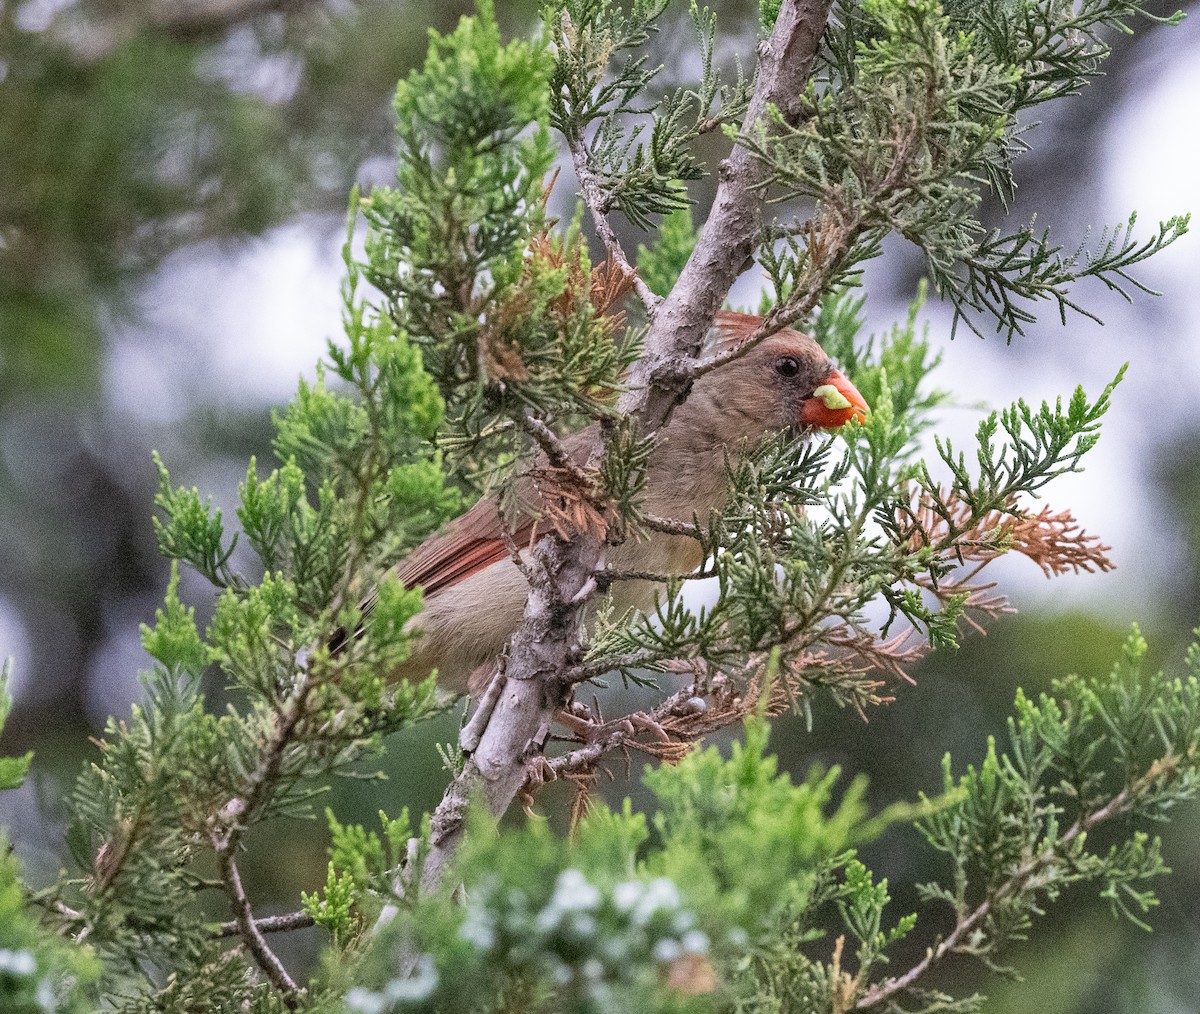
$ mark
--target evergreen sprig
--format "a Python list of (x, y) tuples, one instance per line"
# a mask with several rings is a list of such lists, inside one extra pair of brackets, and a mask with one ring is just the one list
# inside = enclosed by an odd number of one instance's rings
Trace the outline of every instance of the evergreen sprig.
[[(952, 870), (948, 881), (921, 885), (924, 898), (951, 906), (955, 927), (911, 971), (873, 986), (856, 1006), (872, 1009), (902, 996), (932, 965), (954, 954), (970, 955), (994, 970), (1006, 971), (998, 956), (1006, 943), (1026, 938), (1043, 910), (1073, 883), (1096, 884), (1114, 912), (1141, 926), (1158, 900), (1147, 882), (1168, 872), (1157, 839), (1134, 827), (1109, 848), (1090, 847), (1089, 832), (1102, 823), (1131, 815), (1154, 821), (1196, 794), (1200, 739), (1200, 646), (1189, 647), (1186, 676), (1172, 678), (1145, 670), (1146, 643), (1135, 626), (1126, 641), (1123, 654), (1107, 675), (1091, 680), (1070, 676), (1033, 702), (1019, 690), (1008, 726), (1009, 753), (1000, 754), (992, 738), (982, 763), (954, 779), (950, 757), (944, 758), (945, 791), (958, 793), (956, 801), (925, 818), (917, 825), (933, 847), (947, 856)], [(970, 1009), (946, 997), (946, 1010)]]
[(1072, 294), (1077, 283), (1092, 277), (1129, 299), (1129, 287), (1149, 291), (1129, 273), (1131, 268), (1187, 233), (1188, 215), (1171, 217), (1147, 240), (1133, 238), (1134, 215), (1124, 226), (1104, 229), (1094, 250), (1082, 244), (1071, 253), (1031, 225), (1011, 233), (985, 229), (978, 217), (982, 194), (989, 189), (1006, 202), (1013, 192), (1012, 162), (1024, 142), (1017, 116), (1028, 107), (1078, 92), (1108, 52), (1101, 35), (1103, 28), (1122, 28), (1132, 16), (1148, 16), (1144, 5), (1102, 0), (1080, 5), (1031, 1), (940, 6), (935, 0), (906, 3), (883, 1), (841, 6), (827, 41), (823, 71), (806, 96), (805, 114), (795, 126), (779, 118), (737, 138), (761, 159), (768, 171), (764, 184), (775, 201), (815, 202), (815, 213), (801, 220), (779, 219), (768, 228), (762, 260), (772, 280), (783, 319), (794, 305), (800, 313), (814, 281), (831, 272), (835, 282), (855, 279), (864, 261), (880, 255), (882, 236), (895, 231), (920, 247), (934, 290), (954, 307), (956, 320), (983, 336), (981, 318), (992, 318), (996, 332), (1010, 339), (1036, 319), (1032, 303), (1051, 300), (1064, 322), (1069, 311), (1095, 317)]
[[(73, 934), (105, 957), (109, 986), (125, 998), (120, 1009), (220, 1010), (248, 999), (295, 1007), (299, 992), (258, 932), (236, 863), (248, 829), (277, 817), (306, 816), (329, 776), (356, 772), (385, 735), (444, 709), (433, 682), (388, 685), (386, 673), (408, 653), (404, 623), (420, 610), (420, 593), (380, 580), (389, 563), (459, 507), (431, 440), (442, 423), (442, 403), (414, 345), (385, 317), (371, 312), (356, 296), (360, 271), (346, 253), (345, 344), (331, 344), (328, 360), (287, 409), (275, 415), (277, 468), (264, 477), (251, 461), (237, 514), (247, 543), (258, 558), (258, 578), (235, 566), (236, 535), (227, 541), (221, 517), (202, 503), (198, 491), (174, 488), (160, 460), (159, 545), (174, 562), (165, 602), (142, 641), (155, 666), (143, 675), (147, 699), (124, 722), (110, 721), (100, 742), (100, 758), (83, 773), (73, 797), (74, 821), (70, 842), (83, 875), (60, 886)], [(204, 892), (223, 889), (240, 919), (238, 930), (271, 985), (257, 985), (250, 967), (231, 954), (205, 913)], [(178, 562), (188, 563), (212, 582), (220, 593), (204, 634), (180, 599)], [(212, 667), (238, 696), (221, 716), (206, 710), (201, 681)], [(355, 628), (362, 619), (361, 595), (378, 581), (368, 636), (337, 640), (335, 631)], [(333, 901), (316, 906), (322, 924), (343, 933), (347, 929), (328, 910), (344, 884), (334, 880)], [(194, 986), (221, 968), (221, 989), (197, 1000)], [(138, 968), (157, 968), (162, 976), (143, 977)]]
[(656, 105), (645, 105), (662, 67), (650, 66), (647, 54), (639, 51), (658, 28), (658, 22), (667, 6), (666, 0), (638, 0), (630, 8), (603, 0), (564, 3), (554, 10), (550, 23), (557, 64), (551, 81), (552, 121), (572, 149), (586, 151), (585, 170), (597, 183), (600, 213), (618, 209), (638, 228), (652, 228), (652, 216), (669, 214), (688, 206), (687, 191), (680, 185), (705, 174), (693, 151), (697, 137), (741, 116), (748, 99), (748, 82), (739, 74), (732, 86), (721, 83), (715, 68), (716, 15), (692, 2), (689, 11), (701, 64), (700, 81), (693, 86), (671, 90)]

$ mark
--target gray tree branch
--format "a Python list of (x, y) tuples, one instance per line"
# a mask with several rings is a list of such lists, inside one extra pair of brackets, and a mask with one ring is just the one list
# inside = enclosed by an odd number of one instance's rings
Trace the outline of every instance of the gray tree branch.
[[(652, 432), (662, 425), (685, 395), (691, 379), (689, 364), (699, 351), (715, 315), (753, 251), (762, 229), (763, 201), (759, 187), (767, 177), (765, 167), (744, 145), (737, 145), (720, 167), (720, 182), (712, 208), (691, 255), (673, 289), (657, 309), (646, 340), (646, 355), (631, 369), (631, 391), (622, 400), (622, 409), (639, 415), (645, 432)], [(827, 22), (832, 0), (790, 0), (782, 4), (772, 35), (760, 45), (755, 88), (742, 125), (745, 134), (765, 119), (768, 109), (775, 106), (788, 124), (798, 122), (802, 111), (802, 96)]]
[(284, 1004), (291, 1010), (299, 1005), (300, 989), (267, 943), (254, 916), (233, 855), (230, 851), (218, 852), (218, 861), (235, 916), (238, 934), (251, 952), (256, 962), (279, 991)]

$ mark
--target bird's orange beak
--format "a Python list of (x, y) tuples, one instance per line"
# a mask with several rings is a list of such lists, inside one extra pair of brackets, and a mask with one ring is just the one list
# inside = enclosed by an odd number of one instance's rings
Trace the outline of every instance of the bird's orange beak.
[(838, 428), (855, 418), (863, 422), (871, 410), (857, 389), (844, 375), (835, 370), (831, 372), (809, 398), (802, 403), (799, 421), (801, 425), (823, 428)]

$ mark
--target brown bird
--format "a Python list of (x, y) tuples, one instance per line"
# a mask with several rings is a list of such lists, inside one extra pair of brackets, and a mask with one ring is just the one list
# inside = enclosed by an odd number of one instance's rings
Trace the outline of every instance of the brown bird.
[[(869, 411), (862, 397), (812, 338), (787, 328), (761, 343), (746, 355), (697, 379), (691, 392), (664, 427), (648, 463), (644, 507), (652, 515), (706, 523), (711, 513), (724, 507), (730, 494), (725, 463), (756, 447), (771, 432), (838, 427)], [(436, 667), (440, 686), (459, 693), (478, 692), (490, 676), (494, 661), (521, 620), (528, 591), (526, 580), (510, 557), (495, 500), (487, 496), (416, 549), (395, 568), (404, 585), (424, 588), (424, 610), (407, 627), (415, 634), (410, 657), (393, 672), (393, 679), (422, 679)], [(655, 533), (643, 541), (630, 540), (608, 549), (605, 562), (611, 567), (679, 576), (695, 570), (702, 562), (697, 542), (686, 536)], [(744, 339), (760, 325), (761, 317), (721, 311), (715, 321), (708, 351), (716, 351)], [(658, 585), (648, 581), (618, 581), (609, 592), (617, 611), (651, 607)], [(536, 522), (529, 517), (513, 533), (518, 545), (528, 545)], [(530, 488), (520, 500), (537, 502)]]

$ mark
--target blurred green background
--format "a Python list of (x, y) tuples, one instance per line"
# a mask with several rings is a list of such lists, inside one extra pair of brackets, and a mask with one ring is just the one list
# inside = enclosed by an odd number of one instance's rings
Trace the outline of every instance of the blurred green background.
[[(37, 750), (36, 775), (23, 790), (0, 797), (0, 811), (34, 879), (49, 880), (63, 863), (64, 796), (107, 714), (123, 715), (140, 693), (138, 624), (151, 619), (168, 574), (153, 541), (151, 448), (160, 449), (178, 481), (199, 486), (229, 515), (249, 454), (269, 459), (269, 416), (338, 330), (338, 252), (350, 184), (386, 182), (390, 174), (389, 99), (396, 80), (425, 52), (427, 26), (448, 29), (468, 4), (333, 0), (0, 0), (0, 656), (15, 657), (17, 704), (0, 751)], [(1087, 473), (1051, 487), (1050, 497), (1112, 543), (1117, 573), (1046, 581), (1027, 561), (1002, 561), (994, 573), (1021, 612), (929, 661), (869, 723), (818, 703), (811, 734), (796, 720), (776, 723), (773, 744), (791, 771), (831, 762), (870, 775), (875, 805), (939, 788), (942, 753), (977, 762), (988, 733), (1000, 734), (1016, 685), (1037, 693), (1056, 676), (1107, 668), (1130, 621), (1142, 623), (1160, 664), (1176, 667), (1200, 609), (1200, 245), (1190, 236), (1142, 272), (1166, 296), (1129, 306), (1099, 290), (1082, 294), (1108, 323), (1047, 320), (1009, 347), (965, 337), (949, 344), (949, 317), (935, 304), (925, 314), (947, 360), (937, 381), (957, 394), (942, 430), (960, 436), (973, 428), (979, 405), (1054, 396), (1081, 382), (1094, 392), (1128, 359), (1133, 365)], [(1103, 77), (1030, 134), (1014, 216), (1025, 221), (1033, 211), (1070, 248), (1094, 226), (1139, 210), (1145, 228), (1174, 211), (1200, 210), (1200, 138), (1192, 125), (1200, 95), (1200, 22), (1173, 29), (1141, 22), (1135, 35), (1117, 37)], [(1069, 894), (1029, 948), (1012, 956), (1026, 982), (986, 982), (961, 964), (947, 970), (993, 995), (988, 1011), (1168, 1012), (1200, 1010), (1200, 813), (1191, 809), (1165, 830), (1174, 877), (1164, 884), (1152, 936), (1117, 922), (1093, 896)], [(371, 821), (377, 808), (432, 808), (446, 780), (433, 745), (455, 735), (453, 719), (407, 733), (383, 762), (388, 782), (339, 784), (329, 801), (343, 819)], [(298, 892), (324, 880), (324, 823), (275, 824), (275, 841), (255, 840), (245, 869), (263, 914), (297, 908)], [(898, 911), (916, 907), (913, 885), (937, 870), (915, 831), (895, 828), (864, 857), (892, 882)], [(878, 329), (901, 315), (918, 282), (920, 263), (898, 244), (867, 275), (869, 325)], [(654, 43), (666, 86), (695, 72), (684, 4), (677, 3)], [(718, 4), (724, 64), (752, 50), (757, 11), (743, 2)], [(503, 27), (522, 33), (537, 15), (533, 0), (497, 2)], [(280, 947), (293, 960), (316, 953), (321, 936), (307, 930)], [(203, 582), (187, 576), (183, 589), (204, 620), (212, 597)], [(561, 821), (565, 791), (544, 794), (542, 812)], [(756, 304), (754, 273), (736, 288), (734, 302)], [(638, 788), (621, 778), (604, 789), (613, 799)], [(712, 193), (705, 182), (692, 191), (702, 207)]]

